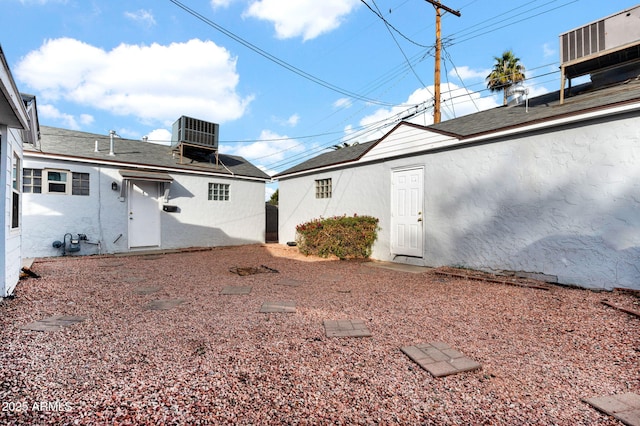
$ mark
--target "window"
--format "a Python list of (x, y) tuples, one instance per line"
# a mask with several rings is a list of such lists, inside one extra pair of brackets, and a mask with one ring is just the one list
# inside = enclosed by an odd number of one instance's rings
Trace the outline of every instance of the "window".
[(20, 227), (20, 185), (21, 169), (20, 158), (15, 152), (14, 155), (12, 165), (12, 198), (11, 221), (11, 228), (14, 229)]
[(331, 198), (332, 194), (332, 178), (326, 179), (315, 180), (316, 186), (316, 198), (321, 199), (327, 198)]
[(74, 172), (72, 175), (72, 195), (77, 195), (86, 196), (90, 195), (89, 188), (90, 190), (89, 179), (89, 173), (78, 173)]
[(67, 176), (68, 172), (64, 171), (60, 171), (46, 170), (47, 193), (54, 193), (67, 194)]
[(229, 201), (229, 192), (230, 184), (210, 183), (209, 184), (208, 200), (219, 201)]
[(38, 169), (24, 168), (23, 171), (22, 189), (23, 193), (42, 193), (42, 170)]

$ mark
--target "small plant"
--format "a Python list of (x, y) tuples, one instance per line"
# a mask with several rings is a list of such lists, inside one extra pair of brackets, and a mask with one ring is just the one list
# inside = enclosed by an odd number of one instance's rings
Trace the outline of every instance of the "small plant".
[(346, 215), (314, 219), (296, 226), (297, 235), (296, 241), (301, 253), (308, 255), (315, 255), (326, 258), (330, 255), (334, 255), (341, 259), (354, 258), (368, 258), (371, 254), (373, 244), (377, 238), (378, 224), (378, 219), (370, 216), (359, 216), (355, 214), (351, 217)]

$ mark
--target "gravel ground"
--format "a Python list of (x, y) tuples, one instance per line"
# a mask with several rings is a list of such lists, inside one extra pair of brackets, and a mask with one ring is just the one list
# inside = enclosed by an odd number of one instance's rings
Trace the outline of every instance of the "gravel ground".
[[(429, 272), (415, 274), (371, 267), (355, 261), (330, 261), (300, 256), (295, 249), (277, 245), (249, 246), (150, 256), (62, 258), (39, 260), (32, 267), (42, 278), (21, 281), (14, 299), (0, 303), (0, 384), (0, 424), (363, 424), (616, 425), (620, 423), (588, 406), (581, 398), (640, 391), (640, 319), (602, 304), (603, 299), (638, 311), (638, 296), (619, 292), (602, 293), (556, 286), (549, 291), (439, 276)], [(482, 364), (481, 370), (435, 379), (398, 349), (406, 345), (442, 341)], [(372, 333), (370, 338), (326, 338), (322, 323), (328, 319), (363, 319)], [(52, 332), (23, 331), (18, 327), (54, 315), (86, 316), (86, 321)], [(264, 301), (296, 301), (296, 313), (258, 313)], [(279, 271), (243, 276), (231, 273), (228, 269), (264, 265)], [(150, 301), (182, 298), (185, 302), (168, 310), (145, 309)], [(220, 295), (221, 288), (229, 286), (253, 286), (249, 295)]]

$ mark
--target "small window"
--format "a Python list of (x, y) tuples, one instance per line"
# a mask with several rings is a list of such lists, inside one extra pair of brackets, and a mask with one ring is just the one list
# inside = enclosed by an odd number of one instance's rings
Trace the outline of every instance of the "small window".
[(90, 195), (89, 173), (80, 173), (72, 172), (72, 195), (77, 195), (86, 196)]
[(23, 178), (22, 183), (23, 193), (42, 193), (42, 169), (23, 168)]
[(68, 172), (64, 171), (58, 171), (46, 170), (47, 188), (47, 192), (52, 193), (67, 194), (67, 176)]
[(21, 196), (20, 188), (21, 190), (20, 180), (22, 172), (21, 169), (21, 161), (18, 155), (14, 153), (12, 165), (12, 197), (11, 220), (11, 228), (14, 229), (19, 228), (20, 224), (20, 194)]
[(327, 198), (331, 198), (332, 194), (332, 178), (327, 178), (329, 179), (324, 179), (316, 180), (316, 198), (321, 199)]
[(218, 201), (229, 201), (229, 192), (230, 184), (213, 183), (209, 183), (209, 187), (208, 198), (209, 200)]

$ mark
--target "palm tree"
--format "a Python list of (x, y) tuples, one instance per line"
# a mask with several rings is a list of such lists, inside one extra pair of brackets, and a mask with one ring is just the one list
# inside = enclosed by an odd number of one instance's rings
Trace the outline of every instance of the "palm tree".
[(507, 93), (509, 88), (516, 84), (525, 80), (525, 67), (520, 63), (520, 59), (513, 54), (512, 50), (504, 51), (501, 57), (494, 57), (495, 61), (496, 61), (490, 74), (486, 77), (487, 87), (491, 92), (503, 91), (503, 104), (507, 106)]

